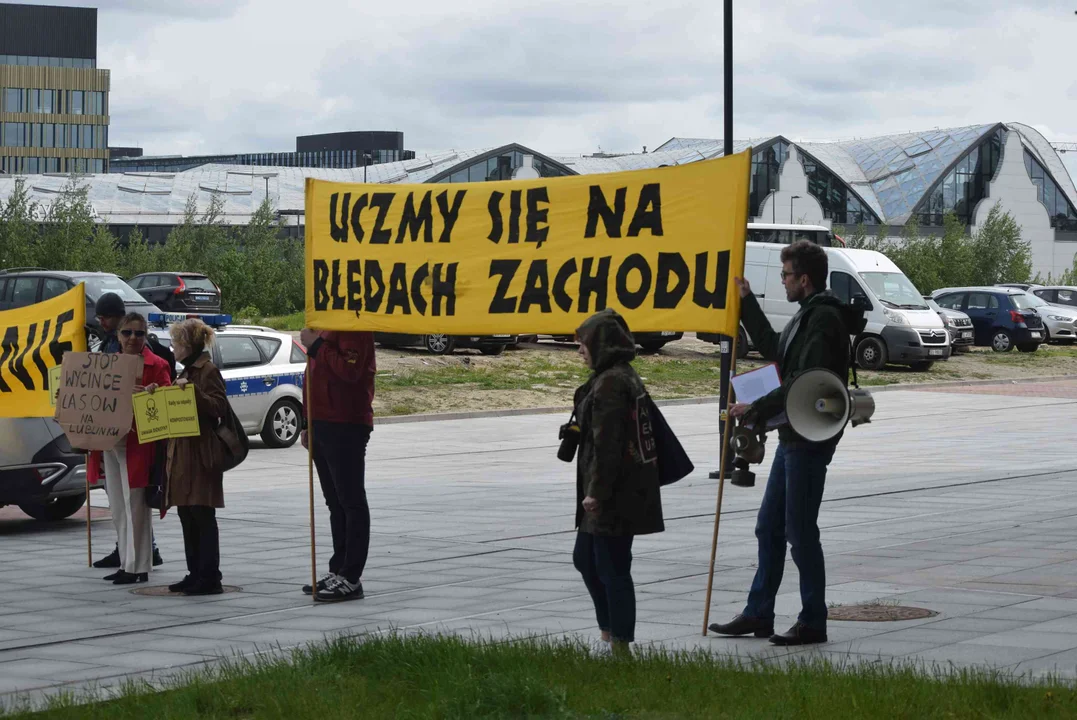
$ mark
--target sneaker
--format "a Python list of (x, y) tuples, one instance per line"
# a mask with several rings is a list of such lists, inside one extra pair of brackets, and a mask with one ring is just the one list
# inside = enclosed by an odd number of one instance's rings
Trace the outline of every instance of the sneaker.
[(98, 569), (109, 568), (120, 568), (120, 560), (117, 546), (109, 555), (108, 555), (93, 563), (93, 567)]
[(172, 584), (168, 586), (169, 591), (173, 593), (178, 593), (183, 592), (194, 585), (196, 583), (196, 579), (191, 575), (187, 575), (185, 578), (177, 583)]
[(607, 658), (612, 657), (612, 646), (610, 642), (602, 640), (599, 640), (592, 643), (590, 650), (591, 656), (597, 658)]
[(163, 564), (163, 560), (160, 553), (159, 549), (154, 546), (152, 556), (152, 566), (155, 567), (159, 566)]
[(325, 589), (318, 591), (315, 597), (318, 601), (329, 602), (361, 599), (365, 596), (361, 582), (352, 583), (340, 576), (336, 576), (331, 580), (327, 581)]
[[(316, 586), (318, 593), (325, 590), (329, 581), (338, 577), (335, 573), (329, 572), (317, 581)], [(302, 587), (302, 592), (307, 595), (311, 595), (312, 591), (312, 586), (308, 584), (303, 586)]]

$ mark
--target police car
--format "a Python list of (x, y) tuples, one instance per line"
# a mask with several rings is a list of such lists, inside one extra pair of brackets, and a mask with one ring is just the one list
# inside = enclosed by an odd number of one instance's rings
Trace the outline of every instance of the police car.
[[(211, 350), (212, 360), (222, 373), (231, 406), (249, 435), (259, 435), (269, 448), (286, 448), (294, 444), (299, 436), (302, 413), (302, 388), (306, 364), (306, 352), (289, 334), (258, 326), (229, 325), (232, 316), (162, 313), (151, 313), (148, 319), (150, 324), (161, 328), (189, 317), (198, 317), (216, 329), (216, 339)], [(171, 340), (167, 332), (158, 332), (159, 341), (171, 347)], [(177, 373), (183, 366), (177, 362)]]

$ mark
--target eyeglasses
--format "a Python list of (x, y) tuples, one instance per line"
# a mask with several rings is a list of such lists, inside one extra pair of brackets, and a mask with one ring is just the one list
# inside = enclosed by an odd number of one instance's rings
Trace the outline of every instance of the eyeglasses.
[(146, 334), (146, 330), (135, 330), (125, 329), (120, 331), (120, 333), (123, 337), (128, 338), (133, 335), (137, 338), (144, 338)]
[(781, 282), (784, 282), (787, 278), (799, 276), (801, 273), (794, 272), (790, 272), (783, 270), (780, 273)]

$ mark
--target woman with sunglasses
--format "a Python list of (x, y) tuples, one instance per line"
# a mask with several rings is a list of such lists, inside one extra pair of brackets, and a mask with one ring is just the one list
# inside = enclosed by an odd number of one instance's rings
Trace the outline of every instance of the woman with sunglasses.
[[(145, 497), (156, 452), (154, 443), (140, 444), (133, 421), (132, 430), (111, 450), (91, 452), (87, 462), (87, 472), (92, 483), (98, 483), (104, 470), (106, 488), (113, 521), (117, 532), (120, 569), (104, 579), (118, 585), (147, 582), (152, 560), (151, 510)], [(124, 316), (119, 325), (118, 336), (122, 354), (142, 356), (143, 362), (141, 383), (135, 386), (135, 392), (154, 392), (158, 387), (171, 384), (168, 363), (151, 352), (146, 345), (147, 326), (145, 318), (141, 314), (133, 312)]]

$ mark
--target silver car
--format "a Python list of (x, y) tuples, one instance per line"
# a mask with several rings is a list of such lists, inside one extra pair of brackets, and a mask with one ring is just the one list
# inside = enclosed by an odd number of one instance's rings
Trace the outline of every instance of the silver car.
[(1033, 288), (1031, 292), (1053, 306), (1077, 309), (1077, 286), (1068, 286), (1059, 285), (1055, 286), (1048, 286)]
[(84, 453), (72, 449), (59, 425), (51, 418), (0, 418), (0, 506), (17, 505), (21, 510), (35, 519), (55, 521), (69, 517), (81, 508), (85, 501), (86, 466)]
[(1077, 341), (1077, 307), (1065, 307), (1052, 304), (1039, 295), (1041, 288), (1033, 285), (1032, 289), (1026, 290), (1026, 296), (1029, 301), (1029, 305), (1039, 313), (1043, 320), (1046, 333), (1045, 342), (1053, 344), (1071, 344)]
[(927, 305), (940, 316), (950, 336), (951, 346), (955, 351), (959, 349), (966, 349), (974, 345), (974, 330), (972, 321), (968, 314), (955, 309), (945, 308), (938, 305), (931, 296), (922, 296)]

